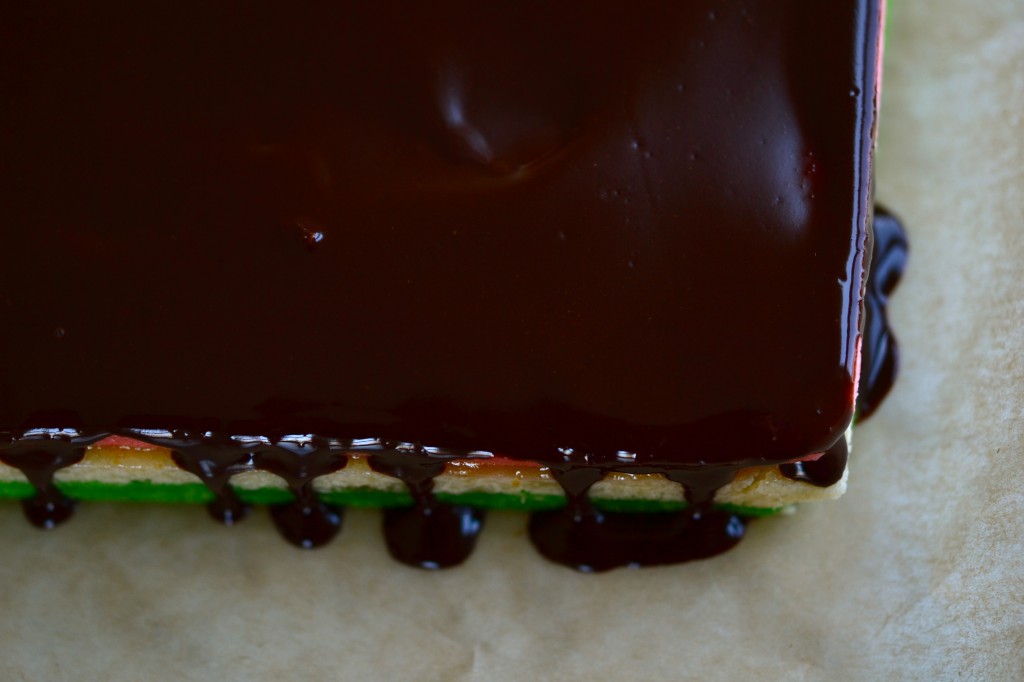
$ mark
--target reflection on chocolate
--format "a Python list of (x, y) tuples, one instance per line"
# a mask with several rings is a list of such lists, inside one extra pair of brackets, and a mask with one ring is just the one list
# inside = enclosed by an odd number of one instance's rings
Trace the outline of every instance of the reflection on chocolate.
[[(592, 570), (710, 556), (737, 542), (744, 524), (712, 507), (715, 491), (743, 467), (777, 465), (832, 448), (852, 421), (855, 368), (875, 114), (879, 2), (662, 3), (638, 13), (609, 0), (578, 10), (567, 3), (382, 3), (315, 9), (253, 1), (243, 13), (217, 3), (187, 1), (121, 10), (62, 1), (21, 5), (0, 23), (3, 90), (9, 92), (2, 135), (0, 303), (8, 329), (0, 337), (0, 458), (25, 472), (39, 492), (26, 508), (43, 526), (56, 524), (70, 508), (53, 488), (53, 472), (76, 461), (86, 444), (115, 433), (170, 449), (178, 466), (196, 475), (215, 494), (210, 513), (230, 525), (248, 513), (228, 484), (234, 473), (263, 469), (284, 478), (294, 501), (271, 510), (279, 530), (300, 547), (322, 545), (340, 529), (341, 513), (315, 498), (314, 480), (345, 466), (349, 453), (367, 454), (374, 470), (402, 479), (414, 500), (411, 509), (385, 511), (384, 531), (393, 556), (417, 566), (438, 567), (463, 562), (473, 547), (483, 516), (436, 500), (432, 484), (447, 460), (481, 449), (550, 466), (568, 494), (567, 510), (535, 515), (530, 534), (547, 557)], [(879, 213), (875, 284), (867, 284), (861, 414), (870, 413), (891, 382), (896, 360), (882, 309), (900, 269), (895, 222)], [(688, 511), (647, 521), (593, 511), (586, 490), (607, 471), (659, 472), (678, 483)], [(822, 482), (828, 456), (800, 467), (803, 479)], [(641, 537), (675, 538), (657, 551)]]

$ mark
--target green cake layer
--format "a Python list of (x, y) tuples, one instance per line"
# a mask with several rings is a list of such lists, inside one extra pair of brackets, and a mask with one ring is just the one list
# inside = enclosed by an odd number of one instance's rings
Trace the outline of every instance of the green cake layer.
[[(203, 504), (213, 501), (214, 494), (200, 483), (172, 484), (135, 481), (124, 483), (110, 483), (94, 481), (56, 482), (56, 487), (68, 498), (81, 501)], [(531, 493), (480, 493), (468, 492), (457, 494), (438, 493), (437, 498), (443, 502), (496, 510), (541, 511), (561, 508), (566, 504), (563, 496)], [(352, 507), (379, 508), (412, 506), (412, 499), (407, 492), (384, 491), (370, 488), (349, 488), (321, 494), (321, 499), (330, 504)], [(641, 513), (671, 512), (685, 508), (685, 502), (629, 499), (612, 499), (595, 497), (593, 501), (597, 508), (610, 512)], [(293, 500), (290, 492), (284, 489), (269, 487), (252, 489), (236, 487), (235, 492), (243, 502), (256, 505), (282, 504)], [(30, 498), (36, 489), (26, 481), (0, 482), (0, 499), (18, 500)], [(769, 516), (780, 512), (782, 508), (764, 508), (722, 504), (715, 506), (742, 516), (753, 517)]]

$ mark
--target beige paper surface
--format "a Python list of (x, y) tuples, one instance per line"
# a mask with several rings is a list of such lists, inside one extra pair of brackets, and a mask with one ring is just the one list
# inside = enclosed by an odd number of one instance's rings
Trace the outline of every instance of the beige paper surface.
[(1017, 0), (893, 0), (890, 13), (877, 197), (905, 219), (911, 234), (912, 264), (890, 311), (903, 348), (903, 373), (888, 403), (856, 433), (849, 494), (838, 502), (805, 506), (794, 516), (756, 522), (737, 550), (714, 560), (673, 567), (584, 576), (540, 560), (527, 542), (524, 516), (492, 514), (477, 552), (464, 567), (435, 574), (409, 569), (387, 559), (374, 512), (349, 512), (342, 537), (320, 551), (299, 552), (278, 539), (264, 513), (231, 530), (213, 524), (198, 507), (83, 505), (71, 524), (46, 534), (26, 525), (16, 504), (0, 503), (0, 680), (280, 679), (595, 680), (763, 679), (767, 680), (1024, 679), (1024, 214), (1024, 4)]

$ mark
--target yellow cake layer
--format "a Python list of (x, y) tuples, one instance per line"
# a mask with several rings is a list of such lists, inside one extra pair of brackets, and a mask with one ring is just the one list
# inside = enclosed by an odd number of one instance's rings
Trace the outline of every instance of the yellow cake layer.
[[(90, 448), (81, 462), (56, 472), (56, 482), (97, 482), (120, 484), (142, 481), (159, 484), (193, 484), (202, 482), (198, 477), (181, 469), (174, 463), (168, 450), (103, 445)], [(435, 479), (435, 492), (452, 494), (477, 493), (560, 495), (562, 490), (544, 466), (526, 465), (519, 467), (490, 464), (484, 460), (448, 462), (444, 473)], [(716, 496), (716, 502), (746, 507), (776, 508), (798, 503), (839, 498), (846, 490), (847, 473), (833, 486), (823, 488), (782, 477), (775, 466), (740, 470), (734, 481), (722, 488)], [(613, 473), (594, 486), (592, 496), (603, 499), (677, 501), (682, 498), (681, 487), (658, 474), (635, 474)], [(404, 490), (404, 484), (395, 478), (372, 471), (365, 456), (352, 454), (345, 469), (315, 479), (314, 488), (319, 492), (331, 492), (347, 488), (357, 488), (398, 492)], [(231, 480), (232, 485), (245, 489), (286, 488), (283, 479), (266, 471), (250, 471), (237, 474)], [(25, 481), (25, 477), (15, 468), (0, 464), (0, 482)]]

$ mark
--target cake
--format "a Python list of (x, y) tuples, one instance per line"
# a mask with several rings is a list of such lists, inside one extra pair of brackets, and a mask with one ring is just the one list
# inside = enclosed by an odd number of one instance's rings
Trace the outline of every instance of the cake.
[[(648, 9), (621, 3), (445, 2), (422, 6), (383, 2), (304, 8), (274, 3), (149, 3), (136, 7), (58, 2), (16, 9), (3, 27), (3, 135), (0, 300), (6, 322), (0, 352), (0, 493), (21, 498), (31, 520), (48, 527), (66, 519), (76, 498), (204, 502), (227, 524), (243, 519), (250, 503), (266, 503), (285, 536), (302, 547), (323, 544), (340, 529), (343, 504), (381, 505), (391, 554), (413, 566), (447, 567), (468, 557), (488, 507), (532, 508), (531, 537), (544, 556), (585, 570), (674, 562), (715, 555), (738, 542), (746, 519), (842, 492), (856, 400), (872, 410), (891, 382), (896, 360), (882, 306), (898, 275), (906, 245), (895, 219), (872, 211), (872, 183), (883, 9), (879, 0), (661, 3)], [(876, 265), (887, 277), (867, 282), (874, 220)]]

